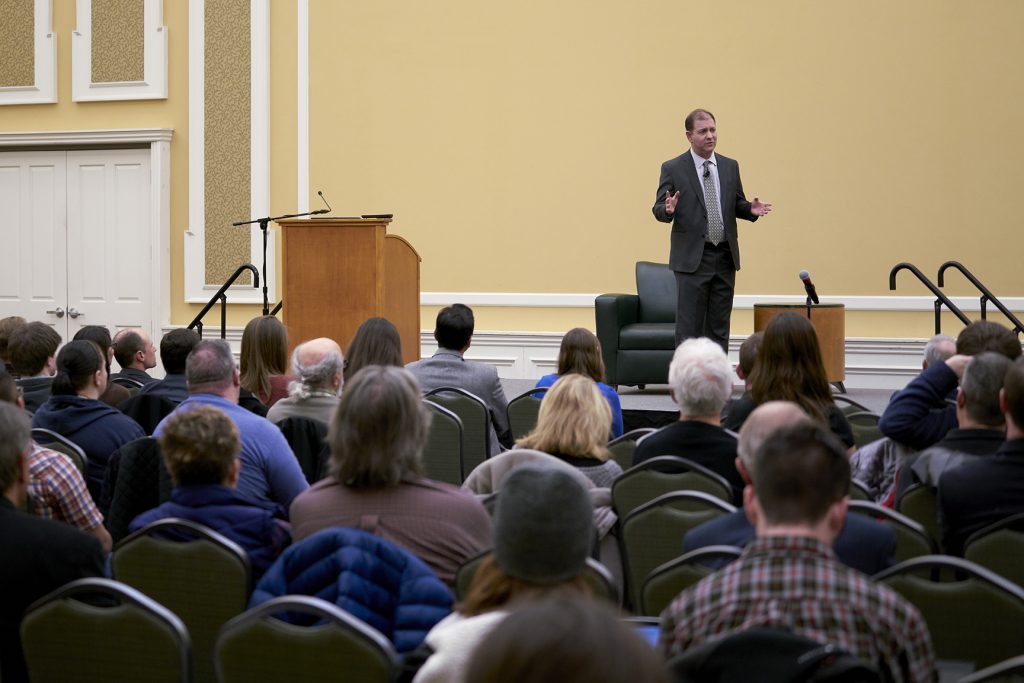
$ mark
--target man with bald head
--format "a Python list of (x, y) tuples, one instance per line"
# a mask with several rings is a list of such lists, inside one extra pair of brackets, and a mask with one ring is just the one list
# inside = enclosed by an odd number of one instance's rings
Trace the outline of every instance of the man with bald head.
[(344, 359), (339, 344), (328, 338), (317, 338), (298, 345), (294, 350), (291, 361), (292, 374), (297, 379), (289, 384), (289, 397), (280, 400), (271, 407), (266, 418), (276, 424), (290, 417), (305, 417), (329, 424), (338, 403), (343, 380)]
[(111, 380), (122, 378), (132, 380), (144, 386), (156, 380), (145, 371), (156, 366), (156, 349), (149, 334), (141, 328), (125, 328), (116, 333), (112, 341), (115, 359), (121, 368), (121, 372), (110, 375)]
[[(880, 523), (858, 514), (849, 514), (841, 531), (834, 541), (833, 548), (839, 560), (850, 567), (872, 575), (894, 564), (896, 538), (892, 530)], [(752, 412), (742, 426), (737, 452), (736, 467), (749, 488), (753, 486), (754, 475), (764, 442), (780, 428), (812, 421), (797, 404), (785, 401), (770, 401), (761, 405)], [(743, 508), (700, 525), (686, 534), (683, 541), (683, 551), (687, 552), (711, 545), (728, 545), (744, 547), (755, 537), (755, 529)]]

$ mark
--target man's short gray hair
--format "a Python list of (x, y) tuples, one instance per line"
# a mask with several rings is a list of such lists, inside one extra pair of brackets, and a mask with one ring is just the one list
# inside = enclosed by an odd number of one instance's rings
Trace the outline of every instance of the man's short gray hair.
[(998, 427), (1006, 424), (1000, 408), (999, 394), (1004, 382), (1005, 374), (1013, 363), (1003, 355), (995, 352), (984, 352), (970, 358), (964, 370), (960, 385), (965, 395), (965, 408), (968, 418), (988, 427)]
[(322, 356), (319, 361), (313, 364), (303, 365), (300, 361), (301, 344), (294, 349), (291, 359), (291, 368), (295, 380), (289, 384), (289, 395), (294, 398), (301, 399), (306, 399), (315, 391), (333, 390), (331, 384), (332, 380), (343, 368), (344, 360), (340, 352), (332, 351)]
[(731, 395), (733, 386), (733, 372), (725, 353), (719, 345), (706, 338), (695, 338), (684, 341), (676, 350), (669, 369), (669, 382), (682, 414), (692, 416), (718, 415)]
[(926, 344), (924, 351), (924, 360), (930, 366), (940, 361), (944, 361), (956, 353), (956, 340), (948, 335), (937, 334), (930, 339)]
[(201, 340), (189, 354), (186, 361), (186, 382), (190, 392), (199, 387), (220, 387), (231, 381), (236, 365), (233, 353), (227, 341), (221, 339)]

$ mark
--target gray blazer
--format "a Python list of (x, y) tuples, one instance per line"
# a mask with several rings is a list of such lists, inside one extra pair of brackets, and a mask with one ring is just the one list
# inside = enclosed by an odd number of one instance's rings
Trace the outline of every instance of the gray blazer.
[(499, 439), (503, 440), (510, 445), (511, 437), (507, 416), (507, 401), (494, 366), (488, 364), (465, 360), (459, 352), (442, 348), (437, 350), (431, 358), (413, 362), (406, 366), (419, 382), (424, 393), (440, 387), (456, 387), (472, 393), (484, 401), (490, 411), (491, 423), (489, 438), (489, 454), (494, 455), (501, 451)]

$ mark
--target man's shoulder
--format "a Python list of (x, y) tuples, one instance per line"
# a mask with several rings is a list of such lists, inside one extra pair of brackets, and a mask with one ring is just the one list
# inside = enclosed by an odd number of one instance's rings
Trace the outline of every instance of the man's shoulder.
[(743, 547), (754, 537), (755, 531), (741, 508), (731, 513), (720, 516), (696, 526), (687, 533), (684, 538), (684, 550), (688, 552), (712, 545), (729, 545), (737, 547)]
[(67, 523), (42, 518), (14, 509), (0, 510), (0, 526), (4, 527), (3, 536), (10, 538), (19, 538), (18, 542), (23, 548), (32, 547), (49, 555), (58, 557), (71, 551), (103, 554), (96, 538)]

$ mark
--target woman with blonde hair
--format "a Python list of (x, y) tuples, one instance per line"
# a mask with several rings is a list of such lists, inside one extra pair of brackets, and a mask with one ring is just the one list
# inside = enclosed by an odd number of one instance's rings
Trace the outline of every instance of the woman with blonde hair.
[(615, 478), (622, 473), (622, 469), (611, 457), (606, 445), (612, 418), (610, 407), (595, 383), (588, 377), (578, 374), (567, 374), (556, 381), (541, 403), (537, 424), (534, 430), (517, 442), (517, 447), (538, 450), (554, 456), (577, 468), (599, 487), (610, 487)]
[(251, 392), (268, 408), (288, 395), (288, 384), (293, 379), (288, 373), (288, 338), (286, 328), (276, 317), (267, 315), (254, 318), (245, 326), (241, 341), (240, 366), (241, 387)]

